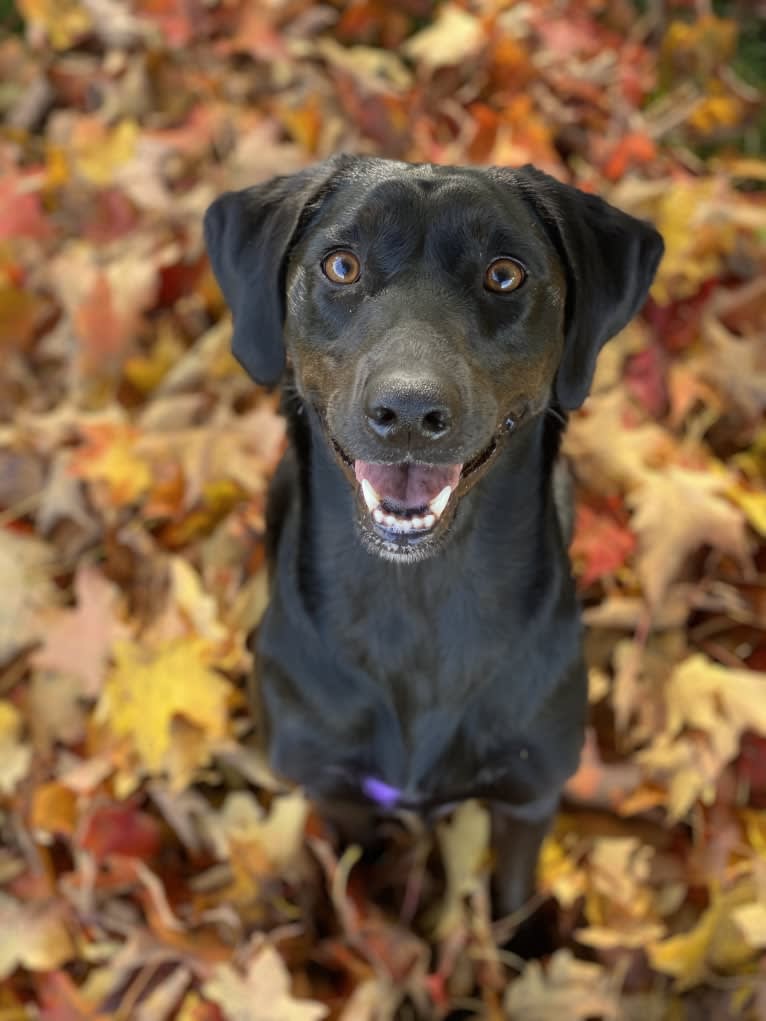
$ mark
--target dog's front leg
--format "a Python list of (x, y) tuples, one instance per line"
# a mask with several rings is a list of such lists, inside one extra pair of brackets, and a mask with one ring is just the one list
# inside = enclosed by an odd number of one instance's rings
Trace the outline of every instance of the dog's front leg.
[(531, 806), (520, 809), (494, 803), (491, 808), (492, 832), (492, 844), (494, 863), (492, 882), (493, 915), (498, 918), (512, 914), (524, 906), (534, 894), (536, 869), (541, 845), (551, 825), (557, 807), (558, 797), (543, 799)]

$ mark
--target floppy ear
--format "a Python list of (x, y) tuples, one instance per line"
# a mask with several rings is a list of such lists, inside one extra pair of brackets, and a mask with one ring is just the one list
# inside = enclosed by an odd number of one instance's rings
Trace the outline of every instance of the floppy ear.
[(513, 172), (513, 177), (556, 248), (566, 273), (565, 347), (555, 382), (555, 396), (563, 410), (572, 410), (582, 405), (591, 386), (598, 354), (603, 345), (629, 322), (643, 305), (664, 249), (662, 237), (652, 226), (617, 209), (599, 198), (562, 183), (530, 165)]
[(285, 356), (282, 333), (285, 310), (284, 290), (287, 255), (302, 213), (308, 202), (315, 198), (344, 161), (344, 157), (337, 157), (294, 174), (275, 178), (254, 187), (224, 194), (214, 201), (205, 214), (204, 223), (205, 241), (215, 275), (233, 315), (234, 325), (232, 348), (235, 357), (254, 380), (265, 385), (275, 385), (284, 370)]

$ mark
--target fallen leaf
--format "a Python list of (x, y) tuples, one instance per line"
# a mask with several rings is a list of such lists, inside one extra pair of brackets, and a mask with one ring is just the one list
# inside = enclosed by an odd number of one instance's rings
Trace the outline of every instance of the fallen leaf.
[(30, 766), (32, 755), (32, 748), (20, 739), (23, 724), (21, 716), (12, 704), (3, 700), (0, 704), (0, 792), (11, 794), (17, 785), (26, 775)]
[(84, 445), (75, 452), (68, 467), (77, 477), (104, 484), (104, 491), (110, 504), (119, 506), (137, 501), (150, 487), (152, 480), (151, 470), (145, 461), (138, 456), (135, 451), (138, 434), (133, 428), (107, 425), (91, 425), (83, 428)]
[(19, 652), (36, 641), (44, 633), (44, 624), (40, 616), (42, 610), (59, 602), (58, 595), (48, 575), (53, 559), (52, 549), (41, 541), (5, 530), (0, 530), (0, 577), (4, 579), (0, 599), (0, 667)]
[(86, 7), (77, 0), (19, 0), (19, 6), (24, 15), (31, 23), (44, 31), (55, 49), (66, 50), (87, 33), (91, 26), (91, 18)]
[(585, 504), (580, 504), (577, 509), (574, 534), (570, 549), (570, 553), (579, 569), (579, 578), (581, 585), (587, 586), (604, 577), (614, 574), (630, 557), (636, 545), (636, 539), (632, 532), (612, 515), (605, 513), (599, 513)]
[(617, 966), (610, 971), (598, 964), (576, 960), (569, 950), (563, 949), (553, 954), (545, 969), (539, 961), (531, 961), (520, 976), (509, 984), (505, 997), (504, 1006), (510, 1017), (533, 1021), (589, 1021), (593, 1016), (605, 1021), (619, 1021), (623, 1017), (620, 996), (625, 968)]
[(724, 498), (726, 482), (712, 473), (688, 470), (672, 464), (662, 472), (645, 475), (642, 485), (628, 496), (628, 503), (633, 509), (631, 525), (640, 542), (636, 565), (649, 606), (658, 606), (670, 583), (675, 580), (687, 556), (703, 545), (710, 545), (717, 551), (731, 555), (743, 566), (748, 564), (749, 550), (743, 513)]
[[(610, 496), (624, 488), (629, 489), (642, 484), (651, 468), (664, 460), (674, 447), (671, 435), (655, 423), (647, 421), (631, 424), (630, 417), (636, 414), (623, 389), (619, 387), (605, 393), (591, 396), (582, 413), (572, 416), (564, 440), (564, 451), (571, 460), (577, 475), (594, 493)], [(620, 442), (604, 443), (604, 436), (620, 437)]]
[(478, 56), (486, 42), (479, 19), (454, 4), (446, 4), (440, 7), (433, 24), (423, 29), (406, 41), (402, 47), (403, 52), (422, 68), (431, 73), (439, 68), (447, 66), (456, 66)]
[(104, 576), (93, 567), (83, 566), (77, 572), (74, 585), (78, 608), (72, 610), (60, 609), (47, 617), (42, 647), (33, 654), (31, 661), (38, 669), (56, 671), (78, 677), (82, 682), (81, 695), (95, 699), (100, 692), (105, 673), (109, 651), (116, 640), (127, 637), (127, 629), (117, 615), (118, 591)]
[(18, 966), (34, 971), (48, 971), (58, 967), (73, 957), (76, 951), (75, 945), (63, 917), (61, 905), (40, 906), (20, 903), (0, 891), (0, 980), (6, 979)]
[(637, 759), (651, 774), (668, 784), (668, 810), (672, 819), (682, 818), (696, 798), (709, 803), (714, 795), (714, 786), (724, 766), (736, 756), (742, 734), (749, 729), (766, 737), (766, 674), (743, 669), (739, 670), (720, 666), (698, 652), (687, 658), (674, 669), (665, 684), (663, 692), (666, 709), (666, 723), (648, 747), (638, 753)]
[[(228, 735), (227, 705), (230, 694), (229, 685), (211, 667), (211, 649), (204, 639), (190, 638), (170, 643), (155, 652), (124, 642), (118, 642), (115, 648), (116, 665), (109, 675), (96, 711), (96, 720), (107, 724), (115, 736), (128, 738), (142, 765), (149, 773), (168, 769), (173, 745), (173, 720), (178, 715), (200, 732), (198, 767), (205, 766), (215, 746)], [(171, 784), (176, 790), (184, 787), (190, 780), (187, 762), (171, 773)]]
[(257, 844), (275, 869), (286, 869), (292, 864), (300, 851), (310, 805), (300, 791), (274, 798), (269, 811), (265, 812), (251, 793), (238, 791), (228, 794), (219, 813), (208, 815), (203, 822), (208, 840), (217, 856), (225, 861), (230, 855), (233, 844)]
[(327, 1015), (329, 1008), (317, 1002), (293, 997), (290, 991), (290, 975), (280, 955), (273, 947), (266, 945), (257, 951), (243, 976), (229, 964), (217, 965), (212, 976), (203, 987), (203, 993), (207, 998), (220, 1006), (227, 1021), (317, 1021)]
[(459, 926), (464, 916), (464, 902), (478, 887), (486, 873), (489, 860), (490, 818), (487, 809), (475, 800), (466, 800), (458, 806), (449, 820), (443, 820), (438, 823), (436, 833), (446, 875), (447, 887), (440, 911), (440, 916), (435, 926), (436, 939), (444, 939)]
[(673, 977), (677, 991), (683, 991), (705, 981), (714, 972), (736, 972), (754, 959), (755, 951), (745, 940), (736, 922), (735, 911), (753, 900), (752, 882), (745, 880), (725, 893), (712, 889), (710, 906), (704, 911), (696, 925), (687, 933), (676, 935), (647, 947), (648, 957), (653, 967)]

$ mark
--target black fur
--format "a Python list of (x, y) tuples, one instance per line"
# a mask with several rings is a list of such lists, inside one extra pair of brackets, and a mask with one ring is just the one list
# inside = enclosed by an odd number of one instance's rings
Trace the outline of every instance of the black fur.
[[(497, 858), (497, 908), (511, 911), (531, 892), (537, 853), (565, 780), (576, 770), (583, 737), (587, 699), (578, 608), (566, 550), (566, 511), (554, 501), (553, 475), (565, 411), (585, 400), (600, 347), (632, 318), (644, 299), (662, 252), (662, 240), (651, 227), (528, 166), (517, 170), (416, 166), (377, 159), (342, 157), (319, 166), (218, 200), (207, 214), (206, 233), (214, 268), (235, 315), (235, 354), (256, 380), (273, 383), (284, 370), (285, 346), (292, 366), (284, 380), (292, 444), (273, 482), (269, 515), (273, 597), (258, 634), (254, 699), (273, 766), (329, 807), (348, 802), (375, 809), (367, 780), (395, 789), (396, 805), (429, 813), (464, 797), (485, 797), (494, 809)], [(482, 464), (461, 483), (460, 498), (427, 540), (395, 546), (370, 525), (349, 462), (475, 464)], [(369, 402), (372, 379), (399, 402), (439, 399), (451, 425), (443, 436), (385, 435), (370, 426)], [(513, 294), (495, 295), (483, 288), (484, 268), (500, 255), (523, 263), (527, 281)], [(361, 259), (362, 275), (354, 286), (331, 284), (319, 266), (332, 248), (350, 249)]]

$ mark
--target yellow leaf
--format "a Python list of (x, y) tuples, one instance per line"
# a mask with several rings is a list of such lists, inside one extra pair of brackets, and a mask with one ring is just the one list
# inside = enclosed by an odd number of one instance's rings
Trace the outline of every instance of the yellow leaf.
[(748, 945), (756, 949), (766, 949), (766, 905), (760, 902), (754, 902), (739, 907), (732, 912), (732, 918), (744, 937)]
[(26, 20), (44, 30), (54, 49), (65, 50), (91, 29), (92, 21), (89, 11), (76, 0), (18, 0), (20, 10)]
[(180, 338), (172, 326), (165, 322), (159, 326), (157, 337), (148, 355), (134, 355), (125, 362), (124, 372), (126, 379), (144, 394), (149, 393), (157, 387), (171, 368), (178, 362), (185, 349)]
[(762, 535), (766, 536), (766, 492), (755, 492), (738, 485), (732, 485), (726, 489), (726, 495), (742, 509), (752, 527)]
[(650, 962), (654, 968), (675, 977), (677, 990), (682, 991), (704, 982), (711, 970), (734, 972), (748, 963), (754, 957), (754, 951), (744, 940), (734, 920), (736, 909), (753, 900), (753, 884), (746, 880), (724, 894), (712, 890), (710, 906), (705, 910), (694, 928), (687, 933), (674, 936), (649, 946), (647, 950)]
[(6, 701), (0, 701), (0, 793), (11, 794), (18, 782), (28, 773), (32, 753), (31, 748), (20, 741), (21, 721), (20, 715), (12, 704)]
[(736, 233), (728, 222), (725, 208), (721, 210), (713, 232), (709, 228), (710, 206), (719, 211), (719, 203), (715, 202), (718, 184), (714, 178), (680, 181), (665, 189), (659, 198), (655, 210), (655, 223), (665, 242), (665, 251), (651, 293), (655, 300), (663, 305), (674, 299), (689, 297), (697, 291), (701, 284), (715, 275), (720, 269), (723, 256), (732, 250), (736, 242)]
[(554, 836), (548, 836), (543, 844), (537, 867), (537, 877), (541, 889), (551, 893), (564, 908), (570, 908), (586, 891), (587, 879), (584, 871), (567, 852), (562, 842)]
[(445, 938), (459, 923), (462, 916), (464, 899), (478, 887), (481, 873), (488, 863), (488, 852), (490, 837), (490, 820), (488, 811), (476, 799), (460, 803), (450, 820), (438, 822), (437, 836), (446, 875), (447, 887), (436, 931), (436, 938)]
[(153, 478), (148, 465), (135, 454), (135, 447), (138, 436), (137, 431), (128, 427), (108, 425), (91, 425), (83, 429), (87, 445), (74, 453), (70, 468), (78, 477), (106, 483), (110, 502), (117, 507), (137, 501), (150, 487)]
[(144, 768), (150, 772), (170, 771), (172, 785), (178, 790), (188, 781), (189, 762), (183, 756), (174, 758), (174, 719), (180, 717), (202, 733), (196, 746), (199, 757), (197, 767), (206, 765), (212, 751), (228, 733), (227, 705), (230, 692), (229, 685), (210, 666), (211, 653), (209, 643), (200, 639), (184, 639), (169, 643), (156, 653), (148, 652), (124, 641), (115, 647), (116, 666), (107, 680), (102, 698), (97, 709), (97, 721), (106, 722), (115, 735), (129, 739)]
[(104, 126), (103, 122), (94, 117), (82, 119), (76, 123), (72, 141), (72, 148), (75, 167), (83, 177), (97, 185), (110, 184), (117, 169), (132, 158), (135, 152), (140, 130), (135, 120), (125, 118), (112, 129)]

